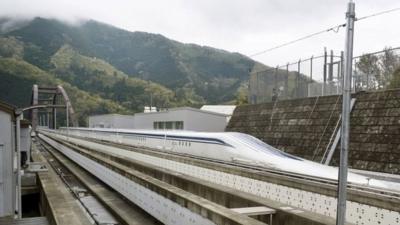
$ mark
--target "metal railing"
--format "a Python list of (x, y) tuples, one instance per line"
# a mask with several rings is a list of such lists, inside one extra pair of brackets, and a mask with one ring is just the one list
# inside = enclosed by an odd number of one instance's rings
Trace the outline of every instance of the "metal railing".
[[(342, 93), (342, 73), (343, 53), (336, 54), (331, 50), (329, 53), (326, 49), (322, 55), (300, 60), (280, 66), (258, 69), (254, 69), (250, 72), (249, 91), (249, 103), (273, 102), (276, 99), (289, 99), (333, 95), (337, 95)], [(388, 48), (384, 50), (376, 52), (364, 54), (353, 58), (353, 70), (352, 91), (355, 92), (365, 90), (370, 90), (385, 89), (390, 87), (390, 81), (393, 77), (394, 71), (400, 67), (400, 47), (395, 48)]]

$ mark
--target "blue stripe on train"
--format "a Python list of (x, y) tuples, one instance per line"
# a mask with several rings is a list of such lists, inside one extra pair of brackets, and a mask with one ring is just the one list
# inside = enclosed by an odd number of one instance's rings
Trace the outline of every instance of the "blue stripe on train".
[(85, 131), (92, 131), (105, 133), (109, 133), (128, 136), (132, 136), (147, 137), (160, 139), (175, 140), (188, 141), (200, 143), (209, 143), (233, 147), (233, 146), (219, 139), (213, 138), (190, 137), (184, 136), (171, 135), (155, 134), (142, 133), (130, 132), (122, 132), (112, 131), (92, 130), (84, 130), (78, 129), (76, 130)]

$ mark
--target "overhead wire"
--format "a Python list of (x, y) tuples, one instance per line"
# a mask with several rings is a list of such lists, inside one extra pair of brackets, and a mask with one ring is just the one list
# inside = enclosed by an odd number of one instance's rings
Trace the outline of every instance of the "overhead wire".
[[(286, 42), (262, 51), (254, 53), (255, 54), (248, 55), (248, 57), (253, 57), (264, 54), (271, 51), (299, 42), (313, 37), (318, 35), (332, 31), (336, 33), (340, 30), (341, 27), (345, 27), (347, 25), (344, 23), (342, 24), (336, 25), (332, 27), (313, 33), (299, 38), (291, 41)], [(356, 21), (358, 21), (378, 16), (400, 10), (400, 7), (396, 8), (375, 13), (365, 16), (357, 18), (356, 17)]]
[(394, 8), (392, 9), (379, 12), (365, 16), (357, 18), (356, 17), (356, 21), (364, 20), (365, 19), (378, 16), (389, 13), (396, 11), (399, 11), (400, 9), (400, 7), (396, 8)]
[(321, 34), (326, 32), (333, 31), (336, 33), (337, 33), (340, 28), (340, 27), (344, 27), (347, 24), (341, 24), (333, 27), (316, 32), (302, 37), (276, 46), (259, 52), (258, 52), (248, 56), (251, 57), (252, 57), (260, 55), (265, 53), (279, 48), (284, 47), (291, 44), (307, 39)]

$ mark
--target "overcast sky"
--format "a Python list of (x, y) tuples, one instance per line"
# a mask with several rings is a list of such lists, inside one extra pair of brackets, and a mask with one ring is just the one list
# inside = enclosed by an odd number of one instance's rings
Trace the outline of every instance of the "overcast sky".
[[(293, 39), (345, 22), (345, 11), (348, 0), (199, 0), (145, 0), (139, 1), (129, 0), (0, 0), (0, 16), (33, 17), (37, 16), (57, 18), (71, 22), (86, 18), (105, 22), (132, 31), (143, 31), (161, 34), (169, 38), (188, 43), (194, 43), (223, 49), (248, 55), (255, 53)], [(367, 52), (380, 50), (387, 46), (395, 47), (400, 46), (400, 10), (393, 13), (357, 22), (355, 30), (355, 55)], [(295, 61), (299, 59), (322, 54), (324, 46), (339, 52), (344, 48), (344, 28), (337, 33), (330, 32), (308, 40), (253, 58), (270, 66), (280, 65)], [(356, 4), (356, 13), (358, 17), (393, 8), (400, 7), (400, 0), (358, 0)]]

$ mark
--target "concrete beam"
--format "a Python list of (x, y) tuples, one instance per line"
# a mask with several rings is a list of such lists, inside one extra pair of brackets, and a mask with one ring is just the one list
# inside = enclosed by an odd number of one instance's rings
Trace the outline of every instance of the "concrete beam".
[(90, 192), (93, 195), (111, 212), (121, 222), (126, 225), (156, 225), (160, 223), (157, 220), (135, 205), (129, 203), (125, 200), (117, 193), (105, 185), (100, 181), (94, 177), (89, 173), (81, 168), (76, 164), (60, 153), (55, 151), (48, 149), (54, 158), (62, 164), (80, 181), (81, 181)]
[(276, 212), (276, 210), (263, 206), (256, 206), (258, 207), (253, 207), (235, 208), (231, 208), (231, 210), (235, 211), (235, 212), (249, 216), (264, 215), (268, 215), (275, 214)]
[[(199, 159), (192, 158), (185, 156), (181, 156), (162, 152), (161, 150), (155, 150), (140, 148), (118, 144), (112, 143), (107, 143), (107, 145), (131, 151), (133, 151), (158, 157), (201, 167), (211, 169), (217, 171), (238, 175), (249, 178), (264, 181), (302, 190), (336, 198), (337, 194), (337, 187), (335, 183), (330, 183), (318, 182), (314, 180), (307, 180), (299, 178), (285, 176), (284, 174), (277, 173), (271, 170), (265, 169), (261, 170), (257, 170), (250, 168), (245, 168), (227, 164), (223, 164), (216, 162), (211, 162)], [(393, 197), (388, 195), (384, 195), (385, 191), (383, 190), (376, 192), (365, 190), (365, 191), (349, 188), (348, 193), (348, 200), (381, 208), (398, 212), (400, 211), (399, 196)], [(98, 140), (90, 139), (93, 142), (100, 143)]]
[[(201, 197), (195, 195), (157, 179), (121, 164), (111, 161), (106, 158), (99, 156), (90, 154), (90, 152), (82, 148), (69, 144), (63, 143), (62, 145), (67, 146), (67, 148), (72, 149), (82, 155), (110, 169), (115, 172), (120, 174), (138, 184), (145, 187), (150, 190), (188, 209), (194, 213), (201, 215), (216, 224), (233, 225), (264, 225), (266, 224), (249, 217), (242, 215), (222, 206)], [(44, 138), (41, 133), (39, 136), (44, 140), (50, 144), (48, 138)]]
[(41, 162), (45, 164), (49, 171), (43, 172), (38, 172), (38, 181), (41, 192), (40, 196), (41, 206), (41, 210), (43, 214), (47, 217), (51, 225), (91, 225), (91, 222), (81, 209), (76, 200), (71, 193), (65, 186), (63, 182), (56, 173), (47, 162), (45, 158), (41, 154), (34, 144), (32, 147), (32, 160), (36, 162)]

